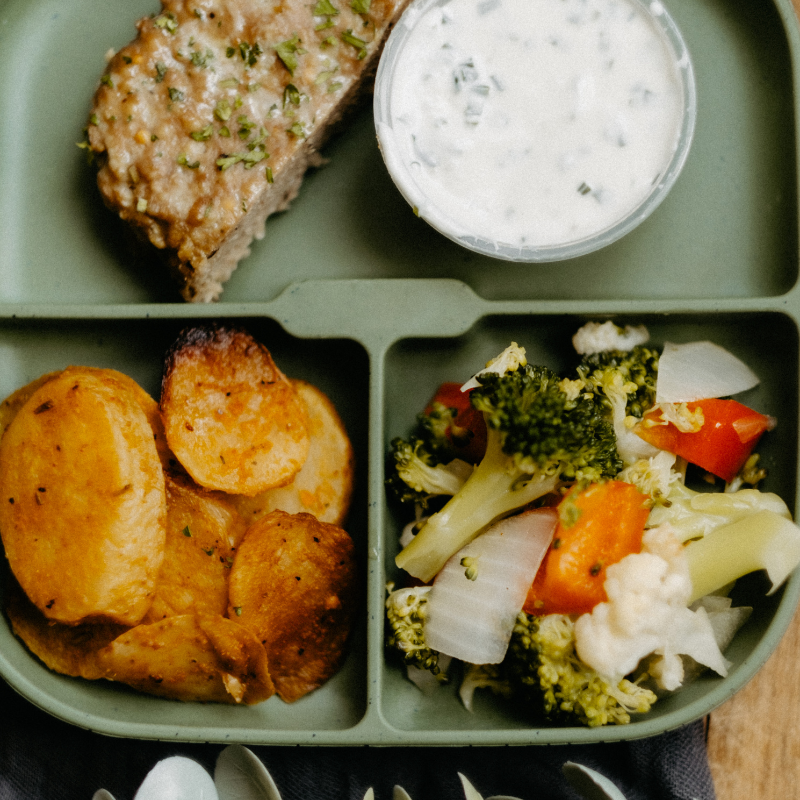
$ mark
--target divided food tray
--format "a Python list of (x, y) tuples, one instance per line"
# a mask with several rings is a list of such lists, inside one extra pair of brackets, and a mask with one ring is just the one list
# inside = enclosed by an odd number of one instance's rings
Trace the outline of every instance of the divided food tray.
[(452, 686), (431, 696), (420, 693), (382, 649), (385, 582), (393, 578), (397, 536), (404, 522), (385, 501), (382, 470), (389, 440), (407, 431), (439, 382), (463, 379), (514, 339), (527, 348), (529, 360), (562, 369), (570, 358), (570, 335), (587, 319), (647, 324), (656, 343), (710, 339), (734, 351), (759, 374), (762, 383), (741, 399), (780, 422), (759, 448), (770, 475), (765, 486), (797, 509), (800, 287), (798, 281), (797, 57), (800, 35), (790, 0), (669, 0), (669, 7), (689, 43), (698, 79), (698, 129), (686, 168), (667, 200), (643, 226), (606, 250), (568, 262), (530, 266), (497, 262), (460, 249), (415, 218), (391, 183), (381, 163), (368, 106), (328, 148), (329, 165), (309, 175), (292, 210), (268, 221), (267, 236), (240, 265), (217, 305), (181, 305), (159, 269), (130, 260), (120, 224), (103, 209), (77, 142), (106, 49), (124, 45), (134, 34), (134, 20), (159, 8), (155, 1), (0, 0), (0, 374), (0, 396), (49, 370), (77, 363), (121, 369), (157, 395), (163, 353), (182, 327), (206, 319), (236, 321), (265, 342), (286, 374), (318, 384), (334, 401), (354, 442), (357, 460), (356, 491), (348, 527), (356, 542), (364, 575), (365, 605), (345, 668), (324, 687), (291, 706), (274, 699), (253, 707), (188, 704), (148, 697), (106, 682), (87, 682), (53, 674), (34, 659), (0, 618), (0, 674), (31, 702), (76, 725), (116, 736), (255, 744), (398, 745), (482, 745), (609, 741), (654, 735), (702, 716), (742, 686), (766, 660), (790, 622), (800, 595), (800, 574), (770, 597), (759, 574), (737, 584), (735, 601), (754, 605), (754, 613), (725, 655), (733, 662), (727, 678), (705, 676), (629, 725), (594, 729), (533, 726), (511, 703), (479, 693), (473, 714), (463, 709)]

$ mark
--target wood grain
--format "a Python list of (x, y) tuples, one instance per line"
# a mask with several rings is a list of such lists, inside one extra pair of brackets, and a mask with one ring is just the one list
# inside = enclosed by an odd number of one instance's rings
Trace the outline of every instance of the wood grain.
[(797, 612), (784, 638), (765, 666), (738, 694), (711, 714), (708, 732), (708, 755), (718, 800), (740, 800), (745, 797), (760, 800), (786, 800), (797, 796), (800, 783), (800, 646), (800, 612)]

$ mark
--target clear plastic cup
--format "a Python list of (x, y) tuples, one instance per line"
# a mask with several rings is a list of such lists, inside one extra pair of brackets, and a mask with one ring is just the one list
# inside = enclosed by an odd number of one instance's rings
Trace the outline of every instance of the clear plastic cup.
[[(374, 115), (378, 140), (385, 164), (398, 189), (417, 214), (442, 234), (468, 249), (499, 259), (521, 262), (551, 262), (580, 256), (602, 248), (619, 239), (644, 221), (664, 199), (676, 181), (687, 159), (695, 128), (697, 105), (694, 71), (686, 44), (676, 24), (660, 1), (624, 0), (649, 21), (671, 56), (682, 96), (682, 115), (676, 131), (673, 149), (645, 196), (623, 210), (622, 214), (594, 230), (584, 231), (579, 236), (562, 240), (525, 244), (515, 244), (488, 236), (465, 226), (462, 215), (437, 192), (437, 199), (433, 200), (424, 180), (420, 178), (421, 165), (410, 158), (398, 141), (402, 126), (393, 115), (392, 90), (404, 50), (415, 28), (429, 11), (476, 0), (414, 0), (389, 37), (377, 71), (374, 100)], [(536, 66), (521, 64), (520, 69), (530, 69)]]

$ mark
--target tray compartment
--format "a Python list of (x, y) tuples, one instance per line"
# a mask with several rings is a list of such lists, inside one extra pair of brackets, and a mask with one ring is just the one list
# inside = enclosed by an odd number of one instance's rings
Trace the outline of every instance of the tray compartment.
[[(736, 397), (744, 403), (778, 418), (778, 428), (765, 436), (758, 448), (769, 475), (760, 488), (780, 494), (794, 511), (797, 491), (798, 415), (798, 332), (794, 320), (782, 313), (758, 313), (625, 314), (612, 317), (619, 324), (647, 324), (653, 344), (707, 339), (730, 349), (758, 373), (761, 385)], [(570, 337), (584, 321), (601, 317), (570, 314), (546, 315), (534, 313), (484, 317), (466, 335), (448, 339), (399, 340), (386, 356), (385, 446), (396, 436), (407, 433), (441, 381), (463, 381), (513, 340), (526, 348), (529, 363), (542, 363), (562, 373), (577, 362)], [(511, 702), (504, 701), (485, 690), (476, 693), (474, 713), (466, 712), (457, 696), (457, 680), (430, 695), (424, 695), (405, 678), (405, 669), (390, 652), (385, 655), (382, 710), (389, 724), (410, 734), (446, 730), (453, 738), (462, 738), (465, 731), (480, 731), (484, 737), (504, 735), (511, 741), (594, 741), (648, 735), (654, 724), (670, 727), (667, 720), (689, 721), (685, 715), (697, 704), (707, 704), (722, 687), (723, 679), (706, 675), (671, 698), (658, 702), (651, 712), (628, 726), (589, 730), (541, 727)], [(725, 655), (734, 663), (724, 688), (748, 678), (764, 653), (771, 623), (777, 619), (782, 593), (765, 598), (769, 583), (758, 573), (740, 580), (734, 596), (737, 604), (754, 606), (754, 613)], [(413, 514), (386, 501), (384, 565), (386, 580), (395, 580), (399, 573), (393, 562), (399, 548), (396, 539)]]
[[(358, 620), (349, 656), (342, 670), (320, 690), (289, 706), (276, 697), (252, 708), (170, 701), (139, 694), (124, 686), (104, 681), (91, 682), (57, 675), (46, 668), (11, 634), (7, 619), (0, 613), (0, 659), (6, 679), (33, 702), (74, 723), (107, 733), (145, 738), (175, 738), (224, 741), (228, 736), (241, 741), (285, 741), (294, 738), (311, 741), (317, 736), (336, 735), (359, 724), (367, 709), (366, 644), (366, 614)], [(0, 393), (3, 397), (39, 375), (73, 364), (114, 368), (135, 378), (153, 397), (159, 397), (162, 356), (187, 321), (171, 319), (143, 320), (0, 320)], [(322, 389), (334, 403), (350, 433), (356, 456), (356, 489), (347, 528), (355, 542), (363, 576), (367, 573), (366, 430), (363, 419), (367, 401), (369, 366), (365, 350), (353, 342), (339, 339), (305, 340), (289, 336), (273, 320), (262, 318), (229, 319), (230, 324), (243, 326), (270, 349), (279, 367), (290, 377), (307, 380)], [(0, 590), (9, 578), (5, 567), (0, 572)]]
[[(790, 290), (798, 277), (796, 117), (793, 83), (799, 82), (793, 57), (800, 43), (790, 0), (669, 0), (669, 8), (687, 39), (697, 72), (699, 111), (696, 136), (686, 167), (666, 201), (644, 225), (611, 247), (579, 259), (548, 265), (516, 265), (478, 256), (455, 245), (415, 217), (390, 180), (379, 153), (369, 104), (362, 108), (346, 131), (325, 148), (331, 163), (309, 175), (290, 212), (268, 220), (267, 235), (233, 275), (222, 296), (223, 303), (273, 300), (291, 281), (326, 278), (457, 278), (488, 300), (536, 300), (775, 297)], [(6, 123), (0, 131), (0, 238), (0, 303), (138, 303), (178, 300), (164, 269), (147, 259), (140, 263), (131, 254), (122, 224), (103, 207), (83, 152), (77, 149), (107, 49), (123, 47), (135, 34), (134, 21), (159, 9), (157, 0), (117, 0), (99, 5), (91, 0), (5, 0), (0, 6), (0, 112)]]

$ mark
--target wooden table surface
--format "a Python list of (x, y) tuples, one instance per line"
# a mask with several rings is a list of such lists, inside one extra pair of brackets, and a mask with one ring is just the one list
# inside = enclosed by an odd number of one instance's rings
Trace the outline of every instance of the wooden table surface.
[[(798, 611), (780, 645), (756, 677), (731, 699), (711, 714), (708, 731), (708, 754), (718, 800), (788, 800), (800, 796), (800, 611)], [(800, 0), (793, 0), (794, 7), (800, 17)]]

